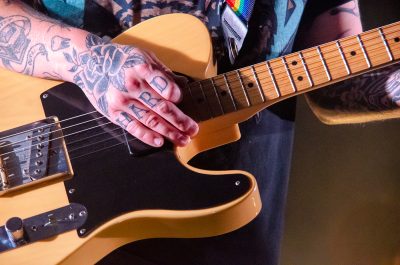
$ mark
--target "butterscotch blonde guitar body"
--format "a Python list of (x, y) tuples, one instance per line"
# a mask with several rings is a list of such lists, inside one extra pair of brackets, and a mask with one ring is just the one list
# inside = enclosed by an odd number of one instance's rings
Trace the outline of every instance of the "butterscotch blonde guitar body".
[[(208, 209), (187, 211), (146, 210), (127, 213), (105, 223), (96, 229), (86, 237), (80, 238), (75, 230), (61, 234), (52, 238), (0, 253), (0, 264), (92, 264), (115, 249), (130, 242), (148, 238), (171, 237), (187, 238), (220, 235), (237, 229), (251, 221), (260, 211), (261, 205), (256, 181), (250, 174), (241, 172), (251, 178), (252, 188), (244, 196), (227, 204)], [(173, 70), (198, 79), (208, 78), (216, 74), (216, 68), (213, 62), (212, 49), (208, 32), (201, 22), (192, 16), (180, 14), (159, 17), (142, 23), (116, 38), (115, 42), (135, 45), (152, 51), (167, 65)], [(0, 74), (0, 132), (45, 118), (40, 99), (40, 94), (60, 83), (24, 76), (1, 69)], [(0, 196), (0, 227), (11, 217), (17, 216), (23, 219), (65, 206), (69, 204), (66, 190), (62, 181), (55, 181), (51, 183), (47, 182)], [(240, 139), (240, 134), (237, 123), (248, 118), (265, 106), (260, 106), (230, 115), (227, 115), (202, 123), (200, 133), (188, 147), (175, 149), (175, 154), (184, 166), (192, 157), (201, 152)], [(213, 172), (190, 168), (194, 171), (220, 175), (228, 172)]]

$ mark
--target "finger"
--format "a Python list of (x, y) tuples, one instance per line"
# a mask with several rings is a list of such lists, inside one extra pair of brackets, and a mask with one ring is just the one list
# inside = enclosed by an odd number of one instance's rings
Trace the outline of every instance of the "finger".
[(176, 128), (170, 124), (161, 117), (156, 113), (152, 111), (147, 109), (143, 104), (135, 100), (131, 100), (127, 105), (123, 107), (123, 110), (135, 118), (148, 128), (159, 133), (167, 138), (176, 145), (183, 146), (187, 145), (190, 141), (190, 137), (187, 135), (182, 133)]
[[(165, 72), (171, 79), (175, 81), (179, 88), (183, 88), (189, 83), (189, 79), (186, 77), (182, 75), (177, 74), (170, 69), (161, 61), (156, 57), (154, 53), (150, 52), (149, 55), (149, 56), (153, 63), (154, 63), (159, 66), (161, 70)], [(181, 97), (180, 101), (182, 99)]]
[(181, 90), (174, 80), (170, 77), (163, 71), (158, 69), (158, 67), (154, 64), (142, 64), (144, 65), (139, 65), (135, 67), (136, 72), (149, 84), (149, 86), (165, 99), (174, 102), (179, 102), (182, 96)]
[(160, 147), (163, 145), (164, 141), (163, 137), (158, 133), (147, 128), (143, 125), (136, 119), (127, 113), (128, 112), (120, 111), (114, 114), (115, 119), (115, 123), (119, 125), (128, 132), (135, 137), (141, 141), (149, 145), (156, 147)]
[(163, 99), (149, 88), (142, 88), (139, 93), (132, 96), (139, 101), (149, 109), (158, 114), (176, 128), (182, 132), (192, 137), (196, 135), (198, 131), (198, 127), (197, 123), (188, 116), (181, 111), (175, 104), (167, 100)]

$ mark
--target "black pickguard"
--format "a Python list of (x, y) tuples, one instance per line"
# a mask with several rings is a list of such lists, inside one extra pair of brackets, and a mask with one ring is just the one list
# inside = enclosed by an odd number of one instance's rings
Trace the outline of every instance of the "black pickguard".
[[(75, 202), (84, 205), (88, 211), (88, 218), (83, 228), (87, 231), (79, 236), (85, 236), (103, 223), (123, 213), (147, 209), (190, 210), (207, 208), (224, 204), (240, 197), (248, 191), (251, 185), (250, 181), (246, 176), (235, 174), (214, 176), (199, 174), (188, 169), (179, 163), (170, 146), (158, 150), (145, 145), (125, 134), (123, 130), (112, 124), (104, 125), (109, 120), (102, 118), (97, 112), (66, 121), (61, 123), (75, 176), (70, 180), (65, 181), (66, 190), (70, 202)], [(46, 92), (41, 96), (46, 116), (57, 116), (59, 120), (63, 120), (90, 112), (94, 110), (80, 89), (71, 83), (64, 83)], [(90, 122), (84, 122), (93, 119), (98, 119)], [(77, 123), (83, 123), (78, 126), (73, 126)]]

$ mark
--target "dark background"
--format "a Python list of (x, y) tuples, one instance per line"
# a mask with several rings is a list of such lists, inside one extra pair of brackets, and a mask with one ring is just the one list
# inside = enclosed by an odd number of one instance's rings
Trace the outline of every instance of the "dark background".
[[(281, 259), (282, 265), (396, 265), (400, 264), (400, 120), (395, 120), (365, 124), (332, 126), (323, 125), (313, 115), (304, 101), (304, 97), (300, 97), (298, 102), (296, 130), (293, 163), (289, 189), (285, 229)], [(360, 0), (362, 18), (365, 30), (400, 20), (400, 0)]]

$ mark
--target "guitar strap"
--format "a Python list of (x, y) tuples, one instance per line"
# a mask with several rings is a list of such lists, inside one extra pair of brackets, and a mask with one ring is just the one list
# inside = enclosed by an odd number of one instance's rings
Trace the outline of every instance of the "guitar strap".
[(243, 45), (244, 40), (247, 34), (248, 30), (249, 21), (254, 8), (255, 0), (224, 0), (223, 10), (221, 14), (221, 23), (223, 31), (225, 42), (229, 55), (230, 62), (233, 64), (238, 55), (239, 52)]

